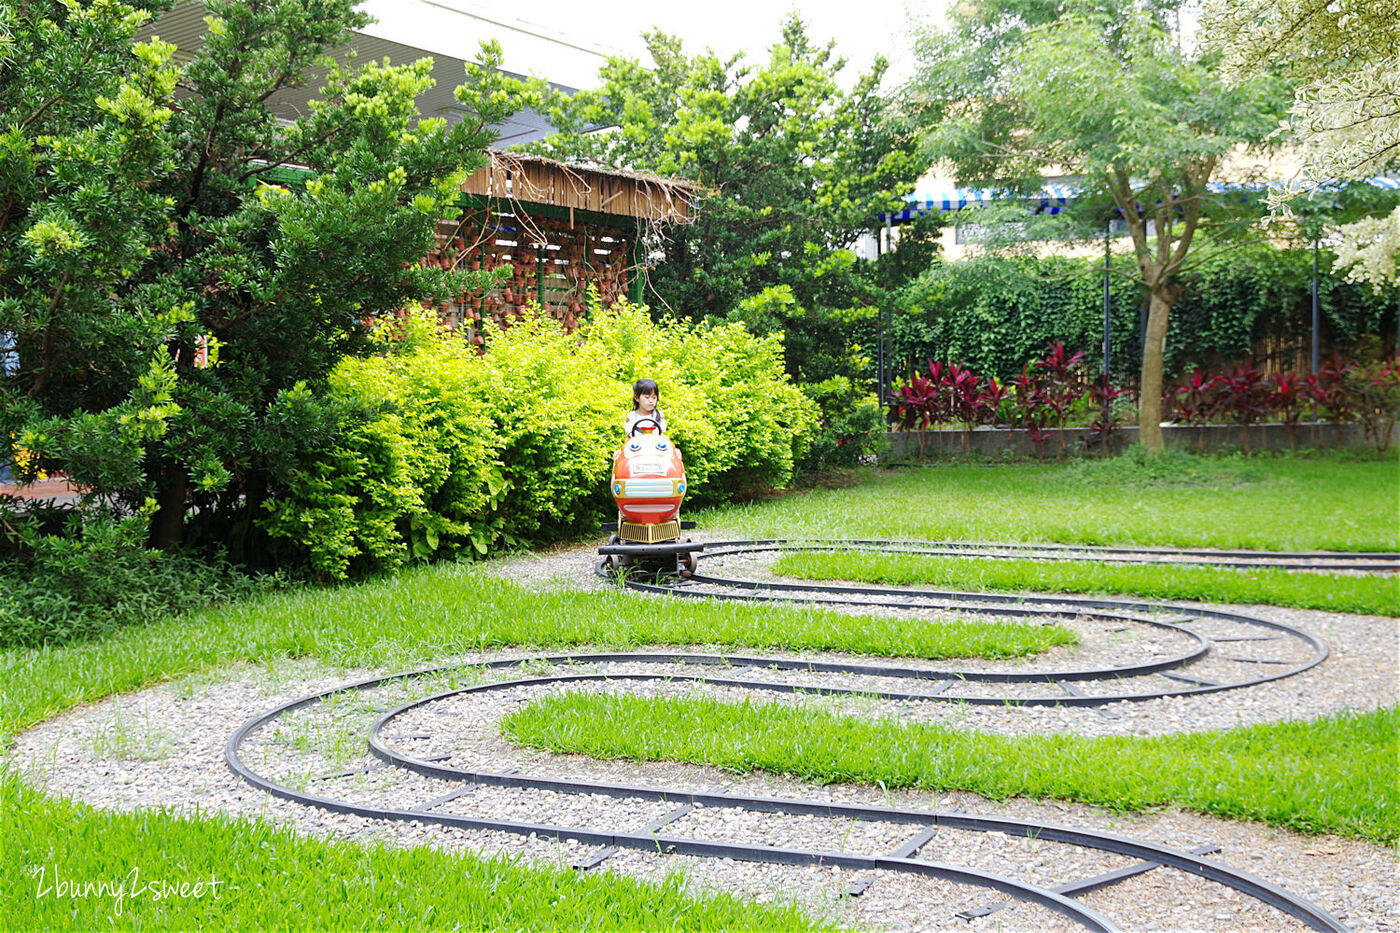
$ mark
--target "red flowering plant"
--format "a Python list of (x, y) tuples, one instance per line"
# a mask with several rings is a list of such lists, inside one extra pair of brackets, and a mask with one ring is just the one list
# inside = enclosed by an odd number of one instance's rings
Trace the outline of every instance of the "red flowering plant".
[(1009, 401), (1011, 397), (1005, 385), (1001, 384), (993, 377), (988, 377), (978, 396), (978, 405), (980, 413), (981, 423), (995, 426), (1001, 421), (1001, 412), (1003, 405)]
[(1266, 404), (1269, 412), (1277, 416), (1285, 426), (1290, 448), (1296, 447), (1296, 425), (1302, 413), (1304, 404), (1308, 397), (1306, 380), (1297, 373), (1281, 373), (1275, 376), (1267, 393)]
[[(1218, 386), (1223, 410), (1239, 425), (1246, 427), (1262, 419), (1268, 412), (1269, 388), (1262, 374), (1255, 367), (1252, 359), (1248, 359), (1214, 378)], [(1241, 438), (1244, 449), (1249, 450), (1249, 434), (1246, 430)]]
[(1107, 454), (1109, 444), (1120, 429), (1125, 411), (1117, 402), (1121, 398), (1131, 401), (1134, 392), (1130, 387), (1114, 385), (1105, 377), (1102, 381), (1091, 385), (1089, 389), (1090, 399), (1096, 411), (1095, 419), (1090, 426), (1090, 438)]
[(1013, 392), (1013, 409), (1016, 419), (1016, 423), (1027, 429), (1030, 437), (1036, 449), (1037, 458), (1044, 459), (1044, 442), (1051, 436), (1048, 426), (1051, 411), (1045, 400), (1046, 391), (1039, 379), (1031, 375), (1028, 367), (1023, 367), (1022, 374), (1012, 379), (1011, 384)]
[[(1056, 341), (1048, 346), (1046, 356), (1023, 369), (1023, 374), (1012, 381), (1017, 396), (1015, 405), (1021, 423), (1027, 428), (1036, 447), (1038, 456), (1043, 456), (1043, 442), (1051, 436), (1048, 429), (1052, 426), (1063, 429), (1071, 408), (1085, 393), (1085, 387), (1077, 371), (1084, 357), (1082, 350), (1069, 356), (1061, 342)], [(1062, 429), (1059, 438), (1059, 453), (1064, 453), (1064, 435)]]
[[(1207, 423), (1220, 409), (1221, 402), (1218, 382), (1199, 368), (1186, 382), (1175, 387), (1170, 394), (1173, 403), (1170, 409), (1174, 414), (1175, 420), (1188, 425), (1201, 425)], [(1164, 411), (1169, 409), (1164, 404)]]
[(1343, 389), (1361, 423), (1366, 437), (1382, 452), (1388, 448), (1396, 420), (1400, 413), (1400, 354), (1371, 363), (1351, 365), (1344, 370), (1342, 376)]
[(936, 383), (915, 373), (911, 373), (908, 382), (896, 386), (892, 407), (895, 414), (895, 421), (903, 430), (908, 431), (924, 428), (933, 422), (937, 415), (938, 401), (938, 388)]
[(1342, 423), (1355, 420), (1354, 401), (1346, 385), (1346, 374), (1353, 364), (1335, 352), (1317, 371), (1306, 379), (1307, 389), (1314, 403), (1314, 416), (1320, 420), (1324, 417), (1331, 423)]

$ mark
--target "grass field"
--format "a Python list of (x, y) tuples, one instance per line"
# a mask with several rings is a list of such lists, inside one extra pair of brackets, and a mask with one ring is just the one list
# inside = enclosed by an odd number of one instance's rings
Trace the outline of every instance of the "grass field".
[[(239, 662), (310, 656), (336, 666), (404, 669), (472, 650), (509, 647), (552, 651), (626, 649), (652, 644), (752, 649), (775, 646), (911, 657), (1018, 656), (1075, 640), (1065, 628), (976, 621), (910, 626), (875, 617), (859, 620), (831, 612), (689, 601), (658, 604), (619, 592), (532, 592), (467, 565), (440, 565), (358, 585), (278, 593), (120, 632), (100, 641), (0, 654), (0, 737), (78, 705), (175, 677)], [(540, 870), (466, 857), (300, 840), (266, 826), (189, 820), (162, 813), (118, 816), (43, 798), (9, 776), (0, 785), (0, 868), (11, 878), (26, 878), (34, 865), (58, 866), (69, 879), (113, 879), (138, 866), (156, 866), (168, 877), (192, 880), (235, 865), (223, 898), (128, 898), (121, 926), (181, 930), (204, 925), (242, 929), (439, 925), (533, 929), (730, 929), (791, 930), (808, 922), (790, 905), (756, 907), (728, 898), (694, 898), (679, 881), (655, 886), (602, 873), (579, 881), (567, 871)], [(6, 886), (0, 904), (7, 928), (107, 928), (114, 899), (40, 897), (28, 882)]]
[(702, 527), (717, 534), (939, 540), (1056, 542), (1100, 545), (1121, 544), (1278, 550), (1400, 551), (1400, 463), (1393, 452), (1387, 459), (1260, 457), (1199, 457), (1186, 454), (1063, 463), (950, 464), (871, 472), (847, 488), (815, 490), (743, 507), (707, 511), (696, 516)]
[[(257, 929), (360, 926), (571, 927), (586, 922), (623, 927), (790, 929), (801, 922), (791, 908), (692, 898), (680, 884), (642, 885), (605, 875), (584, 881), (562, 874), (428, 852), (402, 852), (292, 838), (265, 826), (185, 819), (159, 812), (117, 816), (42, 797), (6, 775), (0, 783), (0, 860), (11, 882), (0, 894), (0, 916), (13, 928)], [(236, 662), (310, 656), (332, 666), (400, 669), (483, 648), (590, 650), (657, 644), (824, 649), (920, 657), (1036, 652), (1047, 646), (1015, 628), (953, 632), (793, 610), (639, 599), (623, 593), (528, 592), (468, 566), (443, 564), (357, 585), (276, 594), (128, 629), (94, 642), (0, 654), (0, 738), (85, 702)], [(954, 466), (867, 475), (855, 485), (700, 515), (707, 530), (750, 536), (953, 538), (1269, 548), (1396, 549), (1397, 476), (1393, 462), (1198, 457), (1170, 465), (1118, 464)], [(1308, 795), (1282, 794), (1248, 781), (1230, 781), (1231, 815), (1312, 830), (1337, 825), (1366, 838), (1393, 838), (1394, 807), (1380, 791), (1368, 815), (1350, 776), (1356, 769), (1394, 781), (1393, 713), (1330, 724), (1226, 733), (1174, 744), (1163, 762), (1206, 780), (1222, 748), (1258, 747), (1261, 762), (1283, 753)], [(117, 877), (136, 863), (190, 877), (231, 865), (248, 890), (231, 900), (134, 898), (116, 920), (107, 902), (36, 897), (33, 873), (45, 863), (91, 879)], [(991, 793), (1041, 792), (1073, 799), (1113, 798), (1116, 792), (1069, 768), (1059, 784), (1038, 791), (997, 784), (996, 743), (967, 735), (955, 740), (989, 750), (965, 758), (956, 780)], [(857, 723), (847, 744), (874, 759), (881, 736)], [(1374, 767), (1370, 750), (1346, 760), (1364, 736), (1390, 760)], [(1130, 740), (1111, 754), (1130, 757), (1155, 747)], [(771, 768), (801, 774), (794, 760), (774, 760)], [(1116, 806), (1155, 805), (1125, 792)], [(1337, 789), (1315, 783), (1340, 768)], [(1208, 800), (1167, 797), (1184, 805), (1210, 807)], [(830, 780), (838, 771), (814, 770), (813, 779)], [(418, 883), (424, 870), (440, 879), (436, 885)]]
[(565, 652), (572, 650), (629, 650), (645, 644), (753, 649), (771, 646), (905, 657), (1015, 657), (1074, 642), (1075, 635), (1062, 627), (972, 620), (949, 626), (933, 623), (909, 625), (884, 617), (857, 618), (828, 611), (715, 602), (646, 600), (621, 592), (529, 591), (468, 564), (413, 568), (391, 578), (354, 585), (273, 594), (118, 633), (106, 639), (58, 648), (0, 652), (0, 738), (77, 705), (187, 673), (235, 662), (287, 657), (314, 657), (334, 666), (402, 669), (471, 651), (509, 647)]
[(158, 812), (120, 815), (46, 797), (26, 787), (11, 774), (0, 773), (0, 867), (8, 881), (0, 890), (0, 926), (7, 930), (194, 929), (301, 930), (390, 929), (637, 930), (803, 929), (812, 921), (790, 904), (759, 906), (728, 895), (693, 897), (678, 876), (664, 883), (646, 883), (611, 874), (527, 867), (506, 859), (489, 860), (419, 848), (393, 849), (381, 844), (361, 846), (302, 837), (264, 823), (240, 822), (218, 816), (195, 819)]
[(1131, 811), (1174, 804), (1232, 818), (1260, 820), (1299, 831), (1336, 833), (1392, 844), (1400, 840), (1400, 787), (1393, 778), (1400, 749), (1400, 716), (1394, 708), (1369, 714), (1332, 716), (1317, 722), (1271, 724), (1220, 732), (1151, 737), (1003, 736), (971, 733), (933, 725), (845, 716), (823, 707), (756, 702), (722, 703), (708, 699), (571, 694), (542, 699), (510, 715), (502, 727), (512, 741), (557, 752), (644, 761), (669, 760), (713, 765), (739, 772), (765, 770), (825, 783), (852, 782), (882, 786), (973, 791), (995, 799), (1013, 796), (1054, 797)]

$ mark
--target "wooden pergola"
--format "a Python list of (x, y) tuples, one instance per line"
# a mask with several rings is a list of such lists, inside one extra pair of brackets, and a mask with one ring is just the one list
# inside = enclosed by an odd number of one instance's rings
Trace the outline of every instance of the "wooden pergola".
[(439, 222), (437, 250), (426, 261), (457, 269), (476, 270), (512, 265), (514, 274), (502, 286), (486, 294), (464, 294), (438, 309), (449, 323), (475, 331), (479, 322), (490, 318), (505, 326), (535, 305), (572, 329), (586, 305), (591, 287), (605, 307), (624, 295), (640, 302), (645, 258), (640, 247), (645, 236), (666, 224), (691, 222), (694, 186), (658, 177), (568, 164), (538, 156), (490, 150), (490, 163), (463, 182), (459, 214)]

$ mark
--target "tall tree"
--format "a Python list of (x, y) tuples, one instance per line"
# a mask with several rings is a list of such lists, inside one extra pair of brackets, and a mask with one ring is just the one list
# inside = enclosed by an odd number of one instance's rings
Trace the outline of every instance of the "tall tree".
[(1231, 153), (1264, 143), (1283, 109), (1283, 85), (1266, 75), (1230, 88), (1217, 78), (1215, 60), (1183, 51), (1165, 25), (1171, 4), (1141, 6), (1128, 0), (1074, 0), (1056, 5), (1030, 0), (994, 0), (952, 8), (949, 29), (926, 34), (920, 44), (920, 71), (911, 89), (911, 102), (925, 125), (930, 156), (951, 161), (960, 182), (1021, 192), (1038, 190), (1049, 172), (1075, 179), (1083, 206), (1095, 211), (1100, 232), (1109, 206), (1126, 222), (1149, 307), (1141, 376), (1140, 437), (1149, 450), (1163, 447), (1160, 427), (1164, 344), (1170, 312), (1183, 290), (1178, 277), (1188, 261), (1198, 231), (1237, 215), (1228, 199), (1213, 196), (1210, 185)]
[(192, 317), (185, 304), (131, 305), (116, 289), (146, 261), (167, 227), (173, 203), (155, 184), (174, 164), (169, 122), (177, 72), (171, 62), (174, 47), (160, 41), (134, 45), (131, 40), (147, 15), (120, 2), (62, 3), (46, 0), (0, 1), (0, 328), (11, 348), (4, 378), (0, 380), (0, 464), (19, 460), (22, 480), (42, 470), (65, 469), (81, 482), (109, 490), (139, 486), (144, 448), (162, 434), (173, 411), (174, 362), (164, 346), (179, 322)]
[[(1387, 0), (1339, 0), (1327, 4), (1296, 0), (1210, 0), (1204, 5), (1201, 27), (1205, 42), (1225, 52), (1227, 75), (1244, 79), (1272, 68), (1282, 68), (1297, 80), (1287, 128), (1304, 155), (1304, 187), (1284, 194), (1295, 195), (1331, 181), (1360, 179), (1400, 170), (1400, 36), (1394, 3)], [(1372, 217), (1337, 226), (1339, 265), (1349, 267), (1350, 279), (1370, 281), (1378, 288), (1384, 283), (1400, 281), (1400, 207), (1385, 217)]]
[[(343, 355), (368, 351), (366, 319), (463, 286), (463, 280), (419, 265), (466, 172), (482, 164), (489, 126), (514, 107), (510, 83), (495, 72), (500, 50), (488, 47), (456, 93), (472, 116), (457, 125), (419, 117), (413, 100), (431, 84), (430, 62), (339, 67), (323, 56), (366, 20), (350, 0), (208, 0), (206, 41), (179, 74), (179, 105), (171, 112), (168, 71), (146, 80), (146, 95), (75, 78), (99, 64), (98, 75), (168, 69), (168, 45), (130, 46), (131, 32), (146, 16), (114, 0), (3, 0), (6, 20), (46, 22), (40, 39), (7, 49), (6, 87), (44, 117), (60, 108), (91, 114), (119, 143), (132, 134), (118, 118), (152, 127), (151, 155), (110, 175), (103, 164), (42, 166), (40, 189), (7, 163), (0, 203), (18, 205), (19, 230), (4, 245), (26, 253), (5, 266), (2, 326), (17, 333), (20, 370), (0, 385), (0, 410), (21, 444), (35, 454), (31, 467), (59, 471), (150, 514), (152, 543), (166, 548), (180, 541), (192, 517), (207, 534), (240, 537), (253, 529), (275, 476), (267, 459), (283, 428), (266, 420), (278, 396), (303, 381), (314, 389)], [(71, 153), (31, 129), (39, 120), (9, 107), (3, 115), (7, 151), (34, 161)], [(284, 127), (266, 103), (278, 90), (303, 84), (314, 66), (328, 69), (321, 93), (301, 120)], [(129, 432), (142, 425), (145, 432), (113, 458), (96, 415), (107, 412)], [(52, 80), (47, 56), (60, 47), (73, 80)], [(123, 261), (95, 266), (89, 259), (115, 250), (126, 243)], [(66, 37), (87, 35), (95, 51), (67, 50)], [(83, 25), (99, 13), (107, 15), (102, 27)]]
[(627, 58), (611, 58), (600, 72), (600, 87), (571, 96), (550, 95), (545, 109), (558, 131), (533, 149), (548, 155), (697, 181), (702, 189), (694, 223), (669, 229), (664, 258), (650, 273), (654, 300), (683, 316), (726, 315), (767, 289), (786, 287), (800, 305), (837, 307), (842, 298), (825, 294), (844, 261), (833, 256), (874, 224), (873, 218), (909, 191), (920, 172), (913, 134), (900, 124), (880, 90), (886, 66), (881, 59), (847, 91), (837, 81), (845, 64), (831, 45), (814, 44), (798, 16), (787, 18), (766, 62), (752, 66), (738, 56), (724, 61), (709, 51), (688, 57), (679, 40), (659, 33), (646, 34), (652, 66)]

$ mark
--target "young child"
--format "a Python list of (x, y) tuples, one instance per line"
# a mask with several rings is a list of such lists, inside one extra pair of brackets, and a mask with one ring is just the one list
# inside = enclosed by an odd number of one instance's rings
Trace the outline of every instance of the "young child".
[(633, 428), (641, 419), (651, 419), (657, 423), (660, 433), (666, 433), (666, 423), (664, 415), (658, 407), (659, 393), (657, 384), (653, 379), (645, 378), (636, 382), (633, 388), (634, 396), (634, 408), (626, 417), (624, 429), (626, 435), (631, 436)]

